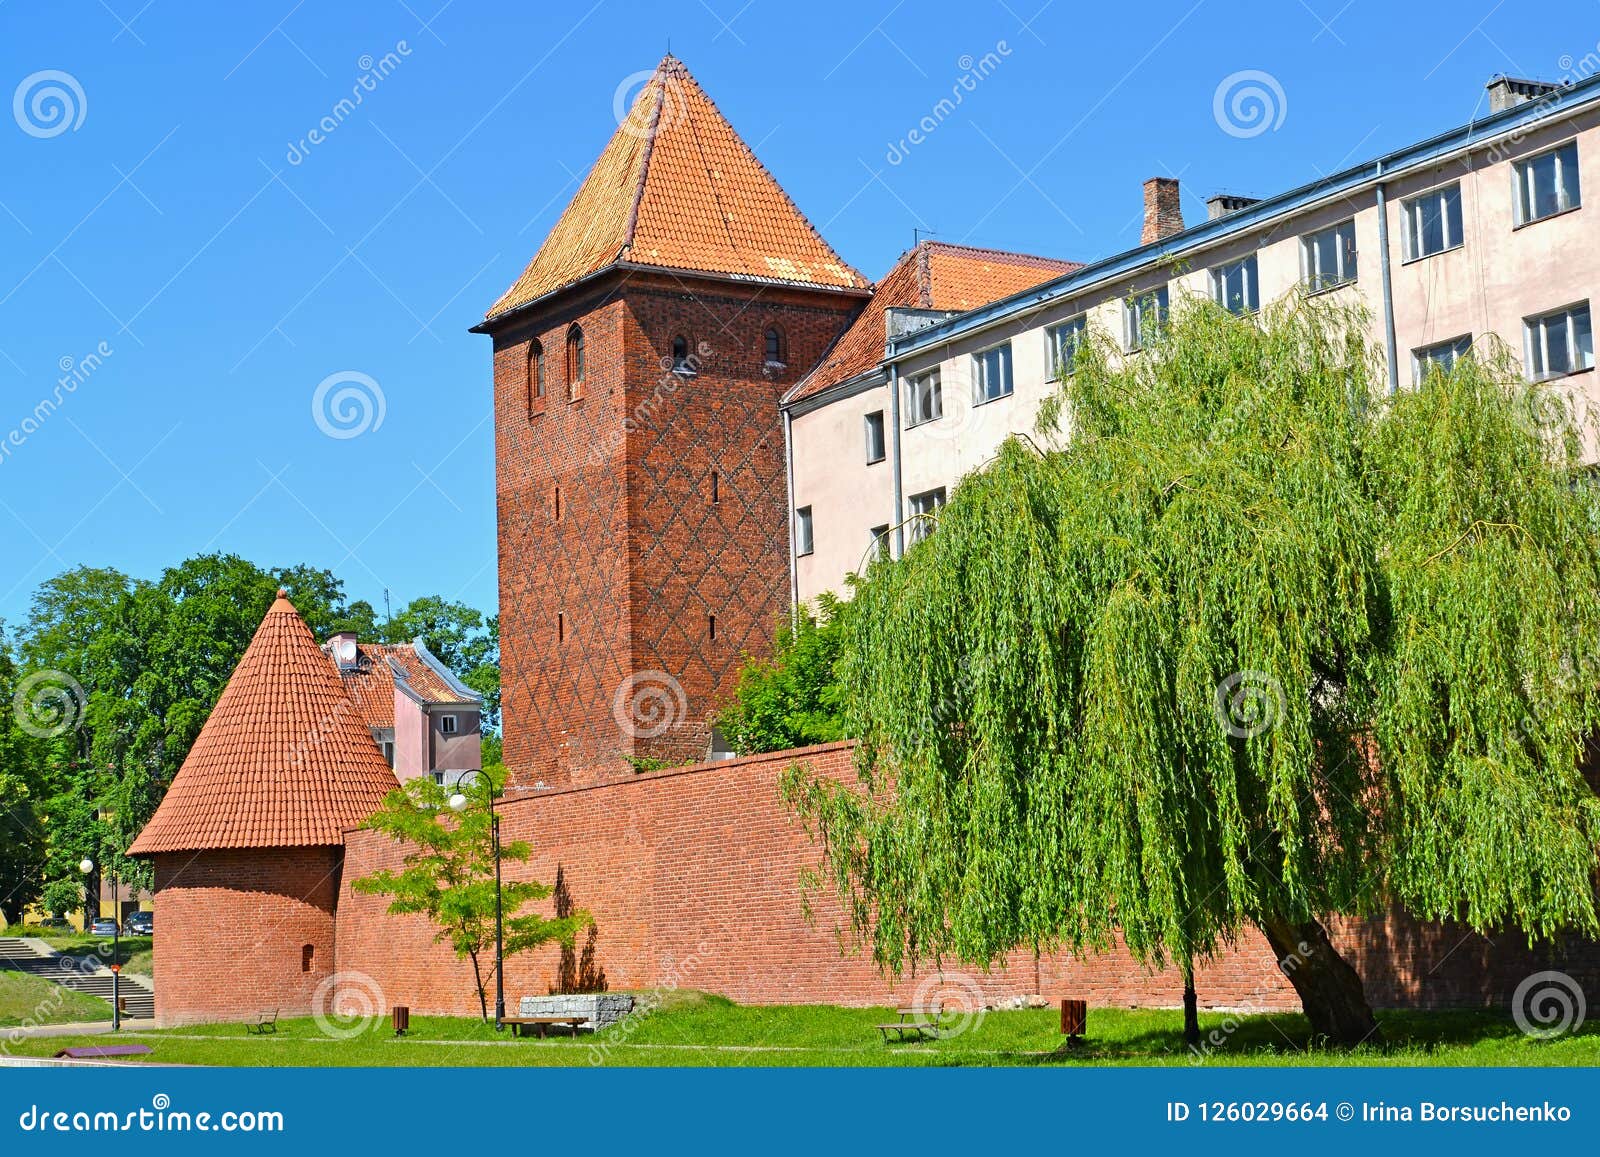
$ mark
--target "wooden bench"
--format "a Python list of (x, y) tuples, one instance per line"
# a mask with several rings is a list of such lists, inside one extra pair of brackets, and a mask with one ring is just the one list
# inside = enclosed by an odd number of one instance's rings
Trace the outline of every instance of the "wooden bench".
[(536, 1016), (528, 1017), (503, 1018), (501, 1023), (510, 1026), (514, 1036), (525, 1036), (529, 1030), (533, 1030), (541, 1039), (545, 1037), (548, 1029), (554, 1026), (567, 1026), (575, 1036), (579, 1027), (588, 1021), (588, 1017), (578, 1016)]
[(73, 1047), (61, 1049), (54, 1054), (56, 1059), (95, 1059), (113, 1057), (147, 1055), (152, 1051), (148, 1046), (134, 1044), (124, 1045)]
[(247, 1035), (251, 1033), (263, 1035), (269, 1032), (275, 1033), (279, 1009), (274, 1009), (269, 1013), (263, 1012), (256, 1015), (253, 1019), (245, 1021), (244, 1025)]
[(875, 1025), (885, 1042), (889, 1042), (891, 1033), (895, 1034), (895, 1039), (899, 1041), (922, 1039), (937, 1039), (941, 1028), (940, 1021), (943, 1002), (936, 1002), (928, 1008), (906, 1007), (895, 1009), (899, 1018), (897, 1022)]

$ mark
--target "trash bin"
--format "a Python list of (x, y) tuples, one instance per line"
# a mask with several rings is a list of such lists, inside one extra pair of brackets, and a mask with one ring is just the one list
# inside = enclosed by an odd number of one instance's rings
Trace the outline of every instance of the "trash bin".
[(393, 1006), (392, 1011), (392, 1018), (393, 1028), (396, 1035), (401, 1035), (408, 1031), (409, 1025), (409, 1006)]

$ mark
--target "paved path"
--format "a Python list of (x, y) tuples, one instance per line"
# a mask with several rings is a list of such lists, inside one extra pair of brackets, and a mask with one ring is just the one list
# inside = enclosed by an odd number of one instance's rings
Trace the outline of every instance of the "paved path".
[[(0, 1048), (7, 1041), (23, 1039), (108, 1034), (112, 1031), (110, 1020), (103, 1021), (40, 1025), (23, 1027), (0, 1028)], [(122, 1021), (123, 1032), (142, 1032), (156, 1027), (153, 1019), (124, 1017)]]

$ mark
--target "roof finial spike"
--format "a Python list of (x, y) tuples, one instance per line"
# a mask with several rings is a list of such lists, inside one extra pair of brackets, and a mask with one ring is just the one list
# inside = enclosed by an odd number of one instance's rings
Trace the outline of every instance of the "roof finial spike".
[(288, 595), (287, 589), (280, 586), (277, 590), (276, 597), (280, 599), (287, 599)]

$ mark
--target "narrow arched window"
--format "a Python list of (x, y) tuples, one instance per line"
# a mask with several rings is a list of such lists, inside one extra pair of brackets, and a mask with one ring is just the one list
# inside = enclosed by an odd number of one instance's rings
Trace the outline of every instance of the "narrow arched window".
[(585, 374), (585, 345), (584, 334), (579, 326), (573, 325), (568, 332), (566, 344), (566, 374), (569, 399), (580, 396)]
[(528, 406), (530, 413), (535, 412), (542, 408), (546, 390), (544, 351), (540, 342), (535, 340), (530, 343), (528, 362)]
[(786, 354), (784, 336), (781, 330), (775, 326), (770, 326), (765, 330), (764, 339), (764, 361), (773, 364), (782, 364), (786, 362)]
[(690, 355), (690, 344), (687, 338), (681, 334), (672, 338), (672, 371), (681, 375), (691, 375), (695, 373), (695, 367)]

